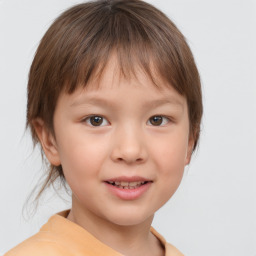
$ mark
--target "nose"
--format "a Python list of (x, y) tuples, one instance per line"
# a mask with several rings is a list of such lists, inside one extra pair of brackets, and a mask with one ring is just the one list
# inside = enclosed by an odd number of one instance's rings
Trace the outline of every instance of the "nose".
[(131, 127), (128, 128), (124, 128), (119, 130), (120, 131), (116, 133), (115, 132), (113, 142), (114, 140), (113, 147), (111, 154), (111, 157), (114, 162), (123, 162), (127, 164), (139, 164), (143, 163), (147, 160), (148, 156), (148, 154), (143, 136), (141, 132), (139, 132), (139, 128)]

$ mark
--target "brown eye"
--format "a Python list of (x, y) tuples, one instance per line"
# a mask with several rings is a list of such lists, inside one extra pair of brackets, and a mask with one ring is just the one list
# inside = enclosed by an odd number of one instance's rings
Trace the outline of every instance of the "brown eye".
[(155, 116), (150, 118), (150, 122), (151, 124), (156, 126), (161, 125), (162, 121), (162, 117), (160, 116)]
[(105, 126), (109, 124), (107, 120), (103, 117), (102, 116), (98, 116), (94, 115), (95, 116), (91, 116), (85, 119), (85, 122), (90, 126)]
[(90, 117), (90, 123), (94, 126), (100, 126), (102, 124), (103, 120), (103, 118), (99, 116), (92, 116), (94, 117)]
[(149, 121), (151, 125), (155, 126), (159, 126), (167, 124), (169, 122), (168, 118), (161, 116), (154, 116), (150, 118)]

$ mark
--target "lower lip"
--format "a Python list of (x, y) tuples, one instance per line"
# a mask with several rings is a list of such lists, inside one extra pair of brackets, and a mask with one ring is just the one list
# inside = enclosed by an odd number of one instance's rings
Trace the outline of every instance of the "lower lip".
[(152, 183), (153, 182), (149, 182), (136, 188), (132, 189), (122, 189), (112, 185), (106, 182), (105, 183), (107, 187), (110, 191), (112, 193), (116, 196), (123, 200), (133, 200), (137, 199), (143, 195), (150, 187)]

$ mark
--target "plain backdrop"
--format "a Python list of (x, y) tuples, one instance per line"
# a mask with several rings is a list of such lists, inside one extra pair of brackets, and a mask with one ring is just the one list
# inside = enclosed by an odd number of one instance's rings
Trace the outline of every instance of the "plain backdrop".
[[(256, 256), (256, 95), (256, 2), (252, 0), (150, 0), (154, 5), (162, 10), (175, 22), (186, 37), (195, 57), (202, 78), (204, 107), (204, 113), (200, 146), (191, 163), (186, 169), (182, 183), (174, 196), (156, 215), (153, 225), (166, 239), (177, 247), (187, 256)], [(22, 209), (26, 199), (42, 174), (40, 151), (33, 149), (29, 133), (25, 132), (26, 94), (27, 75), (34, 53), (41, 38), (53, 20), (64, 10), (74, 4), (82, 2), (73, 0), (0, 0), (0, 208), (0, 254), (5, 252), (34, 233), (56, 212), (69, 208), (70, 203), (54, 195), (54, 191), (49, 191), (43, 199), (34, 217), (23, 218)], [(68, 200), (68, 196), (61, 192), (62, 196)], [(28, 211), (33, 208), (28, 205)]]

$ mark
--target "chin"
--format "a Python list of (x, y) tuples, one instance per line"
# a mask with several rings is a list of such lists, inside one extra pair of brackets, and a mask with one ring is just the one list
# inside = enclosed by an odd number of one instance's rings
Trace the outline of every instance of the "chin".
[(114, 224), (120, 226), (133, 226), (141, 224), (147, 222), (152, 222), (154, 214), (147, 214), (140, 212), (132, 210), (130, 210), (122, 213), (118, 213), (111, 216), (112, 217), (108, 216), (108, 220)]

